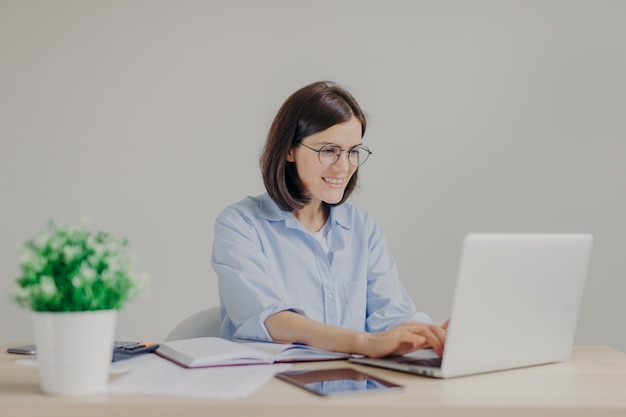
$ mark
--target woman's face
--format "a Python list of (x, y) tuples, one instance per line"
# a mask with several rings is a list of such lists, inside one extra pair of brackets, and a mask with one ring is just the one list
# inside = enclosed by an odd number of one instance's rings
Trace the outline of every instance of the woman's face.
[[(317, 204), (324, 202), (331, 204), (339, 203), (343, 197), (346, 186), (357, 168), (349, 163), (347, 152), (341, 152), (340, 158), (332, 165), (326, 166), (321, 163), (318, 157), (318, 153), (304, 146), (298, 145), (291, 150), (287, 157), (288, 162), (295, 162), (297, 172), (300, 179), (312, 198), (310, 204)], [(318, 132), (303, 139), (301, 143), (317, 150), (325, 145), (336, 144), (344, 151), (362, 143), (362, 127), (359, 120), (353, 116), (349, 121), (334, 125), (323, 131)]]

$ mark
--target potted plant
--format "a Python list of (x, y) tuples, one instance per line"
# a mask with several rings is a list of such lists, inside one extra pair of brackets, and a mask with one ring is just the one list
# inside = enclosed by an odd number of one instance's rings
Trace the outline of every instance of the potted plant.
[(52, 220), (35, 237), (27, 241), (19, 249), (22, 275), (17, 278), (13, 299), (18, 304), (31, 310), (34, 330), (41, 389), (44, 393), (71, 396), (91, 395), (105, 392), (108, 381), (117, 311), (147, 288), (147, 274), (135, 274), (132, 269), (133, 260), (127, 249), (128, 243), (126, 239), (117, 239), (106, 232), (88, 230), (88, 222), (84, 222), (80, 227), (64, 227)]

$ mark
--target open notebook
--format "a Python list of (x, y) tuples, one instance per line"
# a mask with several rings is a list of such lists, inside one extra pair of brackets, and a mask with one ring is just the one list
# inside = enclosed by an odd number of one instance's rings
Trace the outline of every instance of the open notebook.
[(235, 342), (217, 337), (201, 337), (163, 342), (156, 351), (157, 354), (182, 366), (192, 368), (201, 367), (280, 363), (286, 362), (317, 361), (347, 359), (350, 355), (345, 353), (331, 352), (305, 345), (264, 342)]
[(469, 234), (464, 241), (450, 321), (443, 358), (439, 358), (430, 350), (417, 351), (408, 355), (378, 359), (368, 358), (350, 358), (353, 362), (435, 377), (444, 378), (516, 368), (561, 361), (568, 358), (572, 348), (593, 240), (590, 234)]

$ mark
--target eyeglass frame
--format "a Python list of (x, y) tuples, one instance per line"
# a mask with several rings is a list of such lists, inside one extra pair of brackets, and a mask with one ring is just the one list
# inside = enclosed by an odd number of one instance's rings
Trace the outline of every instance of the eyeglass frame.
[[(341, 153), (346, 152), (348, 157), (348, 161), (351, 166), (357, 168), (363, 165), (369, 158), (373, 153), (367, 146), (360, 144), (354, 146), (345, 150), (340, 148), (338, 144), (328, 144), (324, 145), (318, 149), (316, 149), (302, 142), (299, 142), (298, 145), (302, 145), (318, 154), (318, 159), (321, 164), (325, 166), (331, 166), (341, 159)], [(328, 165), (322, 162), (321, 157), (321, 152), (325, 147), (333, 146), (340, 150), (335, 161)], [(368, 153), (367, 158), (363, 162), (356, 165), (353, 164), (350, 158), (350, 152), (358, 147)]]

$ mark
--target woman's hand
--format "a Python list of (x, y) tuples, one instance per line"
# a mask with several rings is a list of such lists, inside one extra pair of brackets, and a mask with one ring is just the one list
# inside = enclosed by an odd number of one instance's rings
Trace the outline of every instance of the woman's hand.
[(392, 329), (379, 333), (371, 334), (367, 334), (363, 347), (363, 352), (358, 352), (367, 356), (376, 358), (391, 355), (400, 355), (424, 348), (432, 348), (438, 355), (442, 356), (445, 343), (447, 322), (442, 325), (427, 324), (416, 322), (406, 322)]
[(267, 318), (265, 325), (273, 340), (290, 343), (301, 343), (331, 351), (359, 354), (371, 357), (382, 357), (392, 355), (401, 355), (419, 349), (432, 347), (438, 355), (442, 355), (445, 343), (447, 322), (442, 325), (426, 324), (418, 322), (407, 322), (386, 331), (378, 333), (369, 333), (336, 327), (312, 320), (299, 314), (289, 311), (282, 311)]

